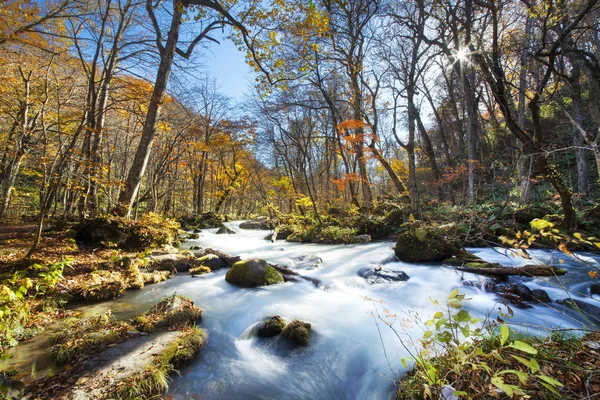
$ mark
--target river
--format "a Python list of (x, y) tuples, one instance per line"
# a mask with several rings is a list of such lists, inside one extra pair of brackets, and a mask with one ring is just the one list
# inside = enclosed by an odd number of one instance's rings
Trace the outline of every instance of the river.
[[(323, 284), (318, 287), (309, 282), (289, 283), (254, 289), (242, 289), (225, 282), (225, 269), (195, 278), (182, 273), (166, 282), (128, 293), (118, 300), (82, 307), (86, 313), (102, 312), (110, 307), (118, 317), (126, 317), (145, 310), (165, 296), (175, 293), (189, 297), (205, 311), (200, 326), (208, 331), (209, 339), (195, 360), (174, 376), (168, 394), (173, 399), (391, 399), (394, 392), (393, 381), (404, 371), (399, 360), (415, 349), (409, 344), (424, 335), (421, 323), (440, 310), (431, 299), (443, 301), (455, 287), (469, 298), (464, 307), (474, 316), (496, 318), (500, 298), (475, 286), (464, 285), (463, 281), (484, 282), (485, 278), (437, 265), (410, 264), (394, 261), (391, 241), (351, 245), (329, 245), (303, 244), (263, 240), (268, 231), (239, 230), (239, 221), (227, 225), (239, 233), (235, 235), (215, 235), (216, 229), (203, 230), (199, 239), (186, 242), (184, 248), (196, 245), (217, 249), (244, 258), (262, 258), (270, 262), (289, 267), (304, 275), (319, 279)], [(469, 249), (485, 260), (515, 266), (545, 262), (566, 268), (569, 272), (561, 278), (510, 278), (515, 281), (524, 282), (532, 289), (545, 289), (553, 300), (566, 298), (568, 292), (572, 297), (598, 305), (598, 301), (587, 296), (586, 291), (592, 279), (588, 274), (590, 266), (557, 252), (537, 250), (531, 251), (534, 261), (512, 256), (503, 249)], [(298, 319), (311, 323), (313, 329), (310, 344), (305, 347), (293, 347), (283, 338), (256, 338), (251, 331), (262, 318), (278, 314), (287, 320)], [(582, 327), (572, 313), (561, 313), (562, 307), (540, 304), (524, 309), (513, 307), (514, 315), (509, 322), (522, 324), (517, 328), (542, 333), (541, 327)], [(373, 268), (379, 265), (391, 270), (402, 270), (411, 278), (407, 281), (371, 285), (356, 274), (363, 268)], [(322, 258), (322, 263), (313, 269), (301, 269), (314, 257)], [(599, 255), (579, 254), (588, 262), (598, 265)], [(403, 346), (398, 336), (378, 318), (393, 324), (408, 349)], [(16, 348), (27, 349), (27, 343)]]

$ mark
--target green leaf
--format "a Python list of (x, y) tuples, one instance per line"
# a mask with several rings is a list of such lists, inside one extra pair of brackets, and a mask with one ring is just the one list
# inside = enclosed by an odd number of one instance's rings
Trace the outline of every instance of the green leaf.
[(536, 373), (540, 369), (539, 365), (535, 359), (528, 359), (515, 355), (510, 355), (514, 358), (521, 363), (529, 368), (532, 372), (532, 373)]
[(518, 377), (519, 381), (523, 384), (526, 384), (529, 375), (527, 373), (516, 370), (515, 370), (509, 369), (511, 370), (505, 370), (498, 372), (498, 375), (511, 374), (513, 374)]
[(506, 324), (502, 324), (500, 328), (501, 337), (500, 340), (501, 346), (504, 346), (509, 337), (510, 332), (508, 327)]
[(458, 322), (463, 322), (470, 321), (471, 318), (469, 314), (466, 310), (462, 310), (457, 313), (457, 314), (453, 316), (454, 320)]
[(563, 387), (563, 384), (557, 380), (554, 379), (545, 375), (540, 375), (542, 374), (538, 375), (535, 375), (539, 378), (549, 384), (555, 387)]
[(431, 331), (426, 331), (423, 336), (423, 339), (427, 339), (432, 336), (433, 332)]
[(492, 377), (491, 381), (493, 385), (502, 390), (509, 396), (512, 396), (514, 392), (511, 386), (504, 383), (504, 381), (502, 377), (496, 376)]
[(458, 289), (455, 289), (449, 294), (448, 299), (452, 299), (456, 298), (459, 292), (458, 293)]
[(455, 308), (459, 308), (462, 306), (462, 302), (456, 298), (452, 298), (452, 299), (447, 300), (447, 304), (452, 307)]
[(517, 340), (515, 340), (512, 344), (507, 347), (509, 347), (522, 351), (526, 353), (534, 355), (537, 354), (537, 350), (528, 344)]
[(438, 319), (442, 317), (443, 315), (444, 314), (440, 311), (439, 311), (435, 313), (433, 318), (436, 319)]

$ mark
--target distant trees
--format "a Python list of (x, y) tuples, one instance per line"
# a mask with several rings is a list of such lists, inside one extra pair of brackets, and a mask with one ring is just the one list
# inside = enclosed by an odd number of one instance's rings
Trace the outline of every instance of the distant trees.
[[(0, 219), (23, 213), (37, 214), (40, 228), (46, 216), (89, 218), (100, 213), (115, 212), (133, 217), (150, 210), (175, 215), (213, 211), (224, 213), (249, 213), (264, 209), (317, 214), (344, 205), (365, 212), (387, 199), (409, 203), (416, 218), (428, 204), (443, 201), (470, 207), (484, 201), (555, 201), (562, 209), (565, 227), (577, 227), (577, 207), (592, 203), (600, 192), (600, 6), (598, 0), (563, 2), (446, 1), (442, 0), (277, 1), (275, 5), (257, 1), (180, 0), (168, 1), (136, 0), (54, 0), (46, 2), (5, 2), (0, 13)], [(213, 34), (224, 29), (229, 38), (246, 51), (248, 61), (258, 74), (253, 104), (235, 105), (219, 92), (217, 84), (203, 75), (190, 84), (175, 85), (170, 78), (174, 66), (190, 72), (202, 47), (217, 40)]]

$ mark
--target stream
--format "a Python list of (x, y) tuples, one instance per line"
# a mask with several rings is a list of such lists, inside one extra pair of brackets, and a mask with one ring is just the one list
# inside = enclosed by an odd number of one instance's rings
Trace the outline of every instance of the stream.
[[(486, 278), (437, 265), (411, 264), (395, 261), (391, 241), (351, 245), (329, 245), (303, 244), (263, 240), (269, 231), (239, 230), (239, 221), (226, 224), (239, 233), (235, 235), (215, 235), (216, 229), (203, 230), (199, 239), (186, 242), (184, 248), (195, 245), (217, 249), (243, 258), (262, 258), (272, 263), (288, 267), (322, 282), (320, 287), (304, 281), (246, 290), (229, 284), (224, 279), (226, 269), (195, 278), (183, 273), (163, 283), (152, 285), (140, 291), (129, 291), (121, 299), (79, 307), (86, 315), (111, 310), (117, 317), (126, 318), (143, 311), (166, 296), (175, 293), (189, 297), (205, 311), (199, 325), (208, 331), (209, 339), (195, 360), (174, 376), (167, 396), (174, 399), (391, 399), (395, 390), (393, 382), (403, 371), (400, 360), (408, 354), (397, 335), (376, 316), (392, 322), (409, 348), (411, 338), (417, 342), (424, 332), (416, 320), (427, 321), (439, 308), (430, 299), (437, 299), (442, 304), (451, 291), (457, 288), (469, 298), (464, 305), (472, 316), (496, 318), (500, 304), (498, 296), (462, 282), (485, 282)], [(597, 305), (599, 298), (593, 299), (586, 294), (592, 279), (587, 273), (593, 268), (558, 252), (535, 250), (530, 252), (534, 261), (512, 256), (505, 249), (468, 249), (487, 261), (516, 266), (543, 262), (566, 268), (569, 272), (561, 278), (510, 278), (510, 282), (524, 282), (531, 289), (542, 288), (555, 300), (571, 297)], [(510, 320), (530, 332), (543, 333), (542, 327), (582, 327), (577, 315), (553, 303), (549, 305), (540, 304), (524, 309), (513, 307), (514, 315)], [(257, 338), (251, 331), (265, 316), (281, 315), (286, 320), (299, 319), (312, 324), (312, 335), (308, 347), (294, 347), (283, 338)], [(28, 364), (41, 375), (49, 369), (44, 350), (48, 345), (47, 334), (11, 349), (12, 358), (0, 366)], [(371, 285), (357, 274), (361, 268), (373, 268), (379, 265), (386, 269), (403, 271), (411, 278), (407, 281)], [(580, 252), (581, 259), (598, 265), (600, 256)], [(310, 269), (317, 261), (316, 256), (323, 260), (317, 267)]]

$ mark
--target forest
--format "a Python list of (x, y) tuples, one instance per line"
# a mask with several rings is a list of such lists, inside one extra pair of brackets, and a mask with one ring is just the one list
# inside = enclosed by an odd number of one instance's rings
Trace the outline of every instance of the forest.
[[(0, 398), (181, 398), (197, 395), (206, 398), (332, 398), (337, 384), (341, 398), (592, 398), (600, 393), (599, 339), (600, 303), (600, 13), (599, 0), (99, 0), (4, 0), (0, 6), (0, 363)], [(227, 41), (234, 44), (252, 71), (253, 83), (231, 99), (204, 63), (210, 51)], [(308, 345), (321, 355), (337, 346), (350, 346), (354, 360), (329, 360), (341, 380), (308, 368), (315, 360), (287, 348)], [(255, 342), (234, 361), (224, 361), (218, 347), (238, 345), (252, 324), (261, 324), (256, 337), (277, 336), (269, 342)], [(287, 296), (270, 287), (268, 304), (253, 290), (244, 309), (224, 282), (240, 287), (293, 286)], [(126, 358), (106, 353), (151, 337), (161, 354), (150, 360), (125, 347)], [(134, 372), (105, 380), (87, 364), (101, 362), (104, 355)], [(253, 363), (267, 370), (280, 362), (288, 375), (232, 369), (251, 355)], [(374, 348), (363, 354), (339, 330), (353, 330)], [(131, 291), (152, 284), (165, 290), (146, 299)], [(365, 308), (364, 315), (352, 322), (336, 320), (344, 313)], [(199, 287), (189, 292), (180, 275), (190, 272)], [(198, 351), (220, 367), (208, 371), (195, 356)], [(225, 328), (213, 320), (228, 315), (240, 326)], [(389, 297), (392, 290), (411, 293), (412, 302)], [(309, 376), (313, 386), (294, 383), (300, 374)], [(254, 372), (263, 378), (256, 387), (246, 381)], [(36, 357), (14, 356), (22, 345)], [(185, 371), (204, 377), (194, 386)], [(184, 364), (193, 365), (174, 378), (172, 372)], [(420, 330), (407, 327), (403, 318), (413, 319)], [(371, 375), (386, 368), (386, 380)], [(400, 317), (411, 307), (423, 312)], [(364, 361), (369, 372), (355, 370)], [(69, 375), (77, 365), (84, 373)]]

